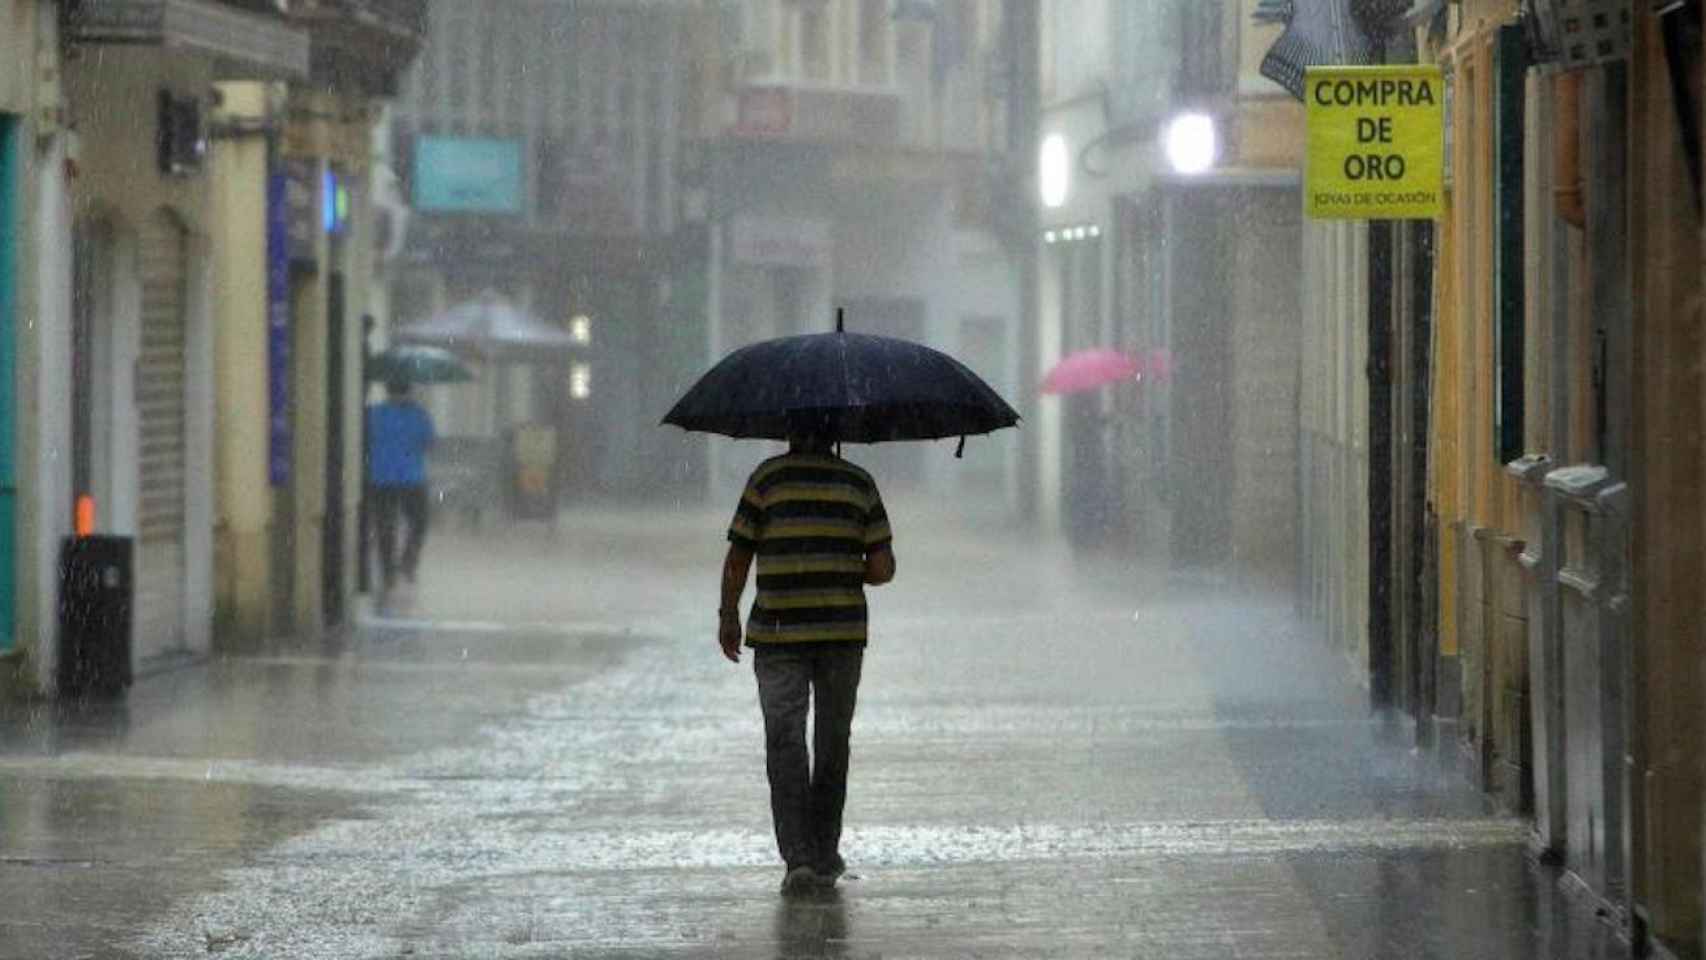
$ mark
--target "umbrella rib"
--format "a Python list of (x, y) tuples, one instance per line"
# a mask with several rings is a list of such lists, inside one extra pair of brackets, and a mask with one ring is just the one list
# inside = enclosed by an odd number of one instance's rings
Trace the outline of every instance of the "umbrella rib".
[(846, 335), (838, 330), (836, 339), (841, 367), (841, 381), (843, 393), (843, 403), (852, 399), (850, 388), (847, 354)]

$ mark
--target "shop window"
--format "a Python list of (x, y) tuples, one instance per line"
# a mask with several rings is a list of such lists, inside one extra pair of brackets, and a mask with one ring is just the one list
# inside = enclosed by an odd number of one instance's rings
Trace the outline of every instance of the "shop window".
[(768, 74), (784, 57), (779, 57), (776, 52), (776, 31), (777, 25), (776, 6), (777, 0), (746, 0), (743, 11), (742, 38), (741, 45), (751, 64), (750, 74), (759, 75)]
[(780, 31), (776, 45), (776, 72), (785, 77), (798, 76), (800, 71), (800, 53), (798, 45), (800, 34), (800, 19), (796, 10), (794, 14), (781, 17), (779, 25)]
[(830, 11), (828, 2), (802, 2), (799, 8), (799, 40), (803, 76), (807, 79), (817, 81), (827, 81), (831, 79), (832, 73), (830, 35)]
[(892, 22), (889, 12), (889, 0), (861, 0), (859, 14), (859, 79), (862, 84), (885, 85), (892, 83)]

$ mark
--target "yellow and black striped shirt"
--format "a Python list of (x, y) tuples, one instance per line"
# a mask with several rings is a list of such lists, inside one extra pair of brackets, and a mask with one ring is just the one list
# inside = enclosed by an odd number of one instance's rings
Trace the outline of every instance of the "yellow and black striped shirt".
[(757, 558), (757, 594), (747, 625), (748, 645), (803, 642), (835, 642), (863, 644), (867, 641), (867, 613), (863, 580), (866, 553), (889, 544), (892, 538), (887, 515), (874, 480), (866, 470), (832, 455), (789, 453), (766, 460), (755, 469), (745, 488), (728, 533), (729, 541), (753, 549)]

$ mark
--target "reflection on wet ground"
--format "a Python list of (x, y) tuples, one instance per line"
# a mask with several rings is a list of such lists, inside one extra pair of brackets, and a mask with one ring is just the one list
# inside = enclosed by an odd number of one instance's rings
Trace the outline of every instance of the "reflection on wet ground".
[(32, 704), (1, 708), (0, 749), (8, 753), (54, 753), (116, 750), (153, 757), (189, 757), (262, 763), (356, 762), (428, 749), (475, 735), (479, 727), (519, 709), (530, 694), (607, 667), (634, 640), (632, 634), (473, 634), (401, 629), (373, 629), (304, 646), (284, 646), (268, 655), (214, 660), (198, 668), (165, 672), (144, 680), (122, 700)]
[[(143, 680), (122, 706), (30, 709), (7, 715), (0, 749), (0, 957), (1102, 957), (1607, 957), (1606, 927), (1562, 897), (1525, 859), (1527, 828), (1436, 769), (1367, 715), (1345, 664), (1291, 620), (1286, 599), (1237, 585), (1190, 589), (1140, 568), (1090, 562), (895, 506), (903, 578), (874, 599), (876, 624), (856, 726), (846, 851), (854, 875), (835, 892), (794, 901), (778, 897), (751, 667), (723, 664), (710, 637), (720, 515), (605, 514), (563, 524), (567, 539), (435, 540), (419, 596), (395, 618), (335, 642), (212, 663)], [(507, 609), (526, 630), (495, 629)], [(457, 583), (476, 591), (459, 610)]]
[[(223, 871), (243, 866), (273, 845), (330, 820), (382, 815), (373, 807), (410, 790), (410, 784), (373, 767), (375, 761), (479, 742), (485, 728), (522, 709), (530, 695), (564, 687), (611, 666), (637, 639), (621, 635), (474, 635), (380, 628), (249, 658), (224, 659), (143, 679), (124, 700), (12, 705), (0, 717), (0, 957), (153, 956), (154, 951), (124, 947), (177, 899), (219, 886)], [(233, 950), (249, 938), (215, 922), (195, 931), (208, 949)]]

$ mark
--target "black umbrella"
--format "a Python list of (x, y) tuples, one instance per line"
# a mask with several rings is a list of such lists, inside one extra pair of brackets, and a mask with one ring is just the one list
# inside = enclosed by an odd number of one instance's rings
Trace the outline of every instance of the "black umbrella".
[(795, 336), (760, 342), (735, 351), (707, 372), (671, 409), (662, 422), (691, 430), (744, 438), (786, 439), (803, 424), (826, 431), (842, 442), (867, 443), (977, 435), (1016, 425), (1020, 417), (990, 386), (957, 360), (921, 344), (895, 338), (838, 332)]

